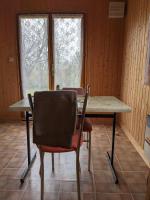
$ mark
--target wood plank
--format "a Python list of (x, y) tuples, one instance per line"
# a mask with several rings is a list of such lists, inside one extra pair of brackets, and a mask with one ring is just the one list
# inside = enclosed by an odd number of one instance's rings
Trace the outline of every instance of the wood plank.
[(150, 108), (149, 104), (150, 100), (150, 87), (145, 85), (144, 84), (144, 70), (146, 58), (147, 45), (147, 40), (148, 20), (150, 16), (150, 1), (144, 0), (137, 0), (135, 5), (135, 1), (129, 0), (128, 3), (128, 11), (125, 24), (125, 36), (123, 54), (123, 65), (122, 74), (121, 95), (121, 99), (132, 107), (132, 114), (122, 114), (120, 118), (120, 125), (126, 130), (128, 130), (128, 134), (130, 134), (141, 148), (143, 148), (144, 141), (144, 137), (146, 122), (146, 115), (150, 112)]

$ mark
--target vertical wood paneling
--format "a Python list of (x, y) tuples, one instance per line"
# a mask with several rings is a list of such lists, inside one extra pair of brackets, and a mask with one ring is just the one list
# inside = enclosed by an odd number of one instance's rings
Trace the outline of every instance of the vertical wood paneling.
[(134, 0), (128, 0), (128, 7), (127, 16), (125, 22), (125, 37), (124, 41), (123, 60), (122, 76), (121, 89), (121, 99), (127, 103), (132, 107), (132, 114), (122, 114), (121, 116), (120, 125), (132, 136), (139, 145), (143, 148), (144, 140), (144, 134), (146, 122), (146, 116), (150, 111), (149, 99), (150, 95), (150, 87), (145, 85), (144, 84), (144, 70), (146, 58), (147, 45), (147, 41), (148, 19), (150, 15), (150, 1), (144, 0), (136, 0), (136, 4)]
[[(17, 41), (16, 14), (20, 13), (57, 12), (66, 12), (85, 13), (86, 21), (86, 25), (85, 29), (86, 31), (85, 72), (86, 70), (85, 79), (85, 83), (89, 83), (91, 86), (91, 95), (110, 95), (119, 96), (120, 88), (120, 70), (122, 57), (122, 46), (123, 24), (123, 19), (108, 19), (108, 12), (109, 0), (97, 0), (93, 1), (89, 0), (75, 0), (77, 1), (63, 0), (16, 0), (11, 1), (7, 0), (1, 2), (0, 11), (0, 25), (1, 29), (0, 34), (0, 94), (0, 120), (17, 119), (18, 115), (15, 113), (10, 113), (8, 110), (8, 106), (16, 101), (20, 99), (19, 82), (19, 78), (18, 73), (19, 71), (18, 60)], [(8, 62), (10, 56), (14, 57), (14, 62)]]

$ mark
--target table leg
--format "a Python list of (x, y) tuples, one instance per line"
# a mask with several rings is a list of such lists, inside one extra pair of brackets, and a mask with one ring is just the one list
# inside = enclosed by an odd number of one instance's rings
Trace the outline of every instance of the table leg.
[(118, 180), (116, 172), (114, 166), (114, 152), (115, 138), (115, 134), (116, 120), (116, 113), (114, 113), (113, 118), (113, 123), (112, 138), (112, 144), (111, 155), (110, 157), (109, 152), (107, 152), (107, 156), (108, 156), (109, 163), (111, 167), (114, 179), (115, 179), (115, 182), (117, 185), (118, 181)]
[(36, 154), (35, 152), (32, 158), (31, 157), (30, 139), (30, 132), (29, 121), (29, 117), (31, 116), (28, 112), (27, 110), (26, 113), (26, 127), (27, 141), (27, 149), (28, 161), (28, 165), (24, 172), (23, 173), (20, 180), (21, 183), (24, 183), (24, 181), (33, 163), (35, 159), (36, 155)]

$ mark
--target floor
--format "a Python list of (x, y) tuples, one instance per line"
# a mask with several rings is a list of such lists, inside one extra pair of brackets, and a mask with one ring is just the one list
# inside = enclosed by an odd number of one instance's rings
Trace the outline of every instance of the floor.
[[(146, 179), (148, 171), (147, 167), (127, 138), (119, 128), (117, 128), (116, 135), (116, 148), (115, 165), (119, 178), (119, 184), (115, 186), (106, 155), (106, 151), (110, 151), (111, 135), (111, 126), (97, 125), (93, 126), (92, 139), (92, 160), (91, 173), (88, 172), (87, 167), (87, 149), (85, 144), (82, 146), (80, 159), (81, 163), (81, 188), (83, 200), (145, 200), (146, 183)], [(38, 171), (39, 169), (39, 156), (37, 152), (37, 157), (25, 182), (21, 187), (20, 182), (20, 176), (27, 164), (26, 151), (26, 132), (24, 123), (5, 123), (0, 125), (0, 200), (40, 200), (40, 179)], [(55, 154), (55, 173), (53, 174), (51, 170), (51, 156), (48, 154), (45, 155), (45, 200), (77, 200), (76, 189), (75, 156), (74, 153), (68, 153), (66, 154)], [(36, 150), (36, 146), (33, 146), (32, 150)]]

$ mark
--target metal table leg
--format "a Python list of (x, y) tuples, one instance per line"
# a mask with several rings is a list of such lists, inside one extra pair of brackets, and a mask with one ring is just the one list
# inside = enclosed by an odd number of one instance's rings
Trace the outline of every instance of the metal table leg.
[(117, 185), (118, 181), (118, 180), (116, 172), (114, 166), (114, 152), (115, 138), (115, 134), (116, 120), (116, 113), (114, 113), (113, 118), (113, 123), (112, 138), (112, 144), (111, 155), (110, 157), (109, 152), (107, 152), (107, 156), (108, 156), (109, 163), (111, 167), (114, 179), (115, 179), (115, 182)]
[(113, 123), (112, 136), (112, 144), (111, 155), (110, 157), (109, 152), (107, 152), (108, 160), (110, 164), (110, 166), (112, 170), (113, 175), (116, 185), (118, 182), (118, 180), (116, 172), (114, 166), (114, 150), (115, 140), (115, 136), (116, 120), (116, 113), (108, 114), (94, 114), (90, 113), (92, 114), (85, 114), (85, 117), (96, 118), (109, 118), (113, 119)]
[(32, 158), (31, 157), (30, 139), (30, 132), (29, 123), (29, 119), (31, 116), (31, 115), (27, 110), (26, 113), (26, 127), (27, 141), (27, 149), (28, 161), (28, 165), (24, 172), (23, 173), (20, 180), (21, 183), (24, 183), (24, 181), (33, 163), (35, 159), (36, 155), (36, 154), (35, 152)]

